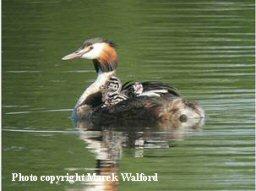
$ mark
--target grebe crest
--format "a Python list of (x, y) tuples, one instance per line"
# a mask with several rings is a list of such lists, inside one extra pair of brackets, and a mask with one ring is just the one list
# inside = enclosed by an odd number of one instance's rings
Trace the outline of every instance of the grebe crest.
[(87, 40), (86, 40), (78, 50), (74, 52), (63, 57), (62, 60), (69, 60), (81, 58), (86, 59), (93, 60), (94, 65), (97, 73), (100, 71), (103, 72), (107, 72), (111, 71), (116, 70), (118, 61), (117, 52), (116, 54), (115, 45), (110, 41), (109, 41), (99, 38), (95, 38)]

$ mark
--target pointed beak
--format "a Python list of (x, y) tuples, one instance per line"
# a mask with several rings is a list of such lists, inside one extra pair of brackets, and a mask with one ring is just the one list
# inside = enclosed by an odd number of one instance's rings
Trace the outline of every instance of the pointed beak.
[(70, 60), (77, 59), (81, 58), (84, 54), (88, 53), (92, 48), (90, 47), (86, 47), (84, 48), (80, 48), (76, 51), (63, 57), (62, 60)]
[(81, 58), (82, 55), (77, 51), (75, 52), (74, 52), (63, 57), (62, 60), (71, 60)]

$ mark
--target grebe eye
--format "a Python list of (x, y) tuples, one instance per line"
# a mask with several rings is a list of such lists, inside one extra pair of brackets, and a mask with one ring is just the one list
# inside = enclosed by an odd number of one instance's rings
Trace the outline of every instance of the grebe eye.
[(180, 122), (185, 123), (183, 122), (187, 122), (187, 118), (188, 119), (186, 115), (184, 114), (182, 114), (179, 118)]

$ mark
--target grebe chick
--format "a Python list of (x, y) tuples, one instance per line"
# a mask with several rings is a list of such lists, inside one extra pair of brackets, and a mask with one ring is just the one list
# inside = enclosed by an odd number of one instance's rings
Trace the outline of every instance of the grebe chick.
[[(143, 90), (143, 86), (142, 83), (136, 81), (127, 88), (126, 87), (123, 91), (122, 89), (122, 92), (129, 97), (137, 97), (141, 95), (142, 95), (144, 88)], [(125, 88), (125, 85), (124, 86)]]
[(106, 82), (107, 83), (100, 87), (102, 94), (102, 102), (105, 103), (101, 106), (102, 108), (106, 107), (110, 107), (118, 103), (127, 99), (128, 97), (122, 93), (121, 92), (122, 84), (120, 79), (115, 76), (113, 76)]
[(134, 95), (137, 96), (141, 95), (143, 91), (143, 85), (139, 82), (134, 82), (133, 87), (132, 85)]

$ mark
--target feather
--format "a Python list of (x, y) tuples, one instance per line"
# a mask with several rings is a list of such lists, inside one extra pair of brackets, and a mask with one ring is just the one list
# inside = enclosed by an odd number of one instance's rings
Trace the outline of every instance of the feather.
[[(147, 81), (142, 83), (143, 89), (143, 91), (141, 95), (138, 96), (155, 96), (159, 97), (162, 95), (167, 95), (171, 97), (180, 97), (180, 94), (179, 94), (177, 89), (167, 84), (161, 82), (153, 81)], [(125, 83), (124, 84), (122, 87), (122, 92), (124, 92), (127, 96), (131, 97), (132, 87), (135, 83), (136, 82), (130, 81), (129, 81)]]

